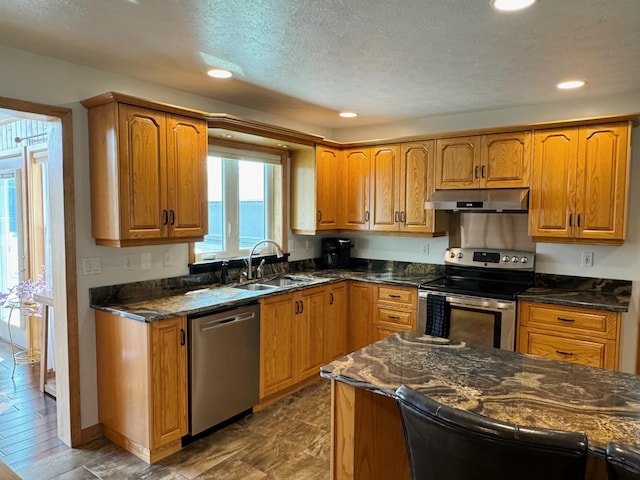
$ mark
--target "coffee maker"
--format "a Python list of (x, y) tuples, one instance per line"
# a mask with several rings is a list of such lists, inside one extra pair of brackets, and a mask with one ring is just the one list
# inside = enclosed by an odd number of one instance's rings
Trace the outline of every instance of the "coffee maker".
[(322, 264), (324, 268), (348, 268), (350, 259), (351, 240), (338, 238), (323, 238), (321, 242), (322, 253), (321, 258)]

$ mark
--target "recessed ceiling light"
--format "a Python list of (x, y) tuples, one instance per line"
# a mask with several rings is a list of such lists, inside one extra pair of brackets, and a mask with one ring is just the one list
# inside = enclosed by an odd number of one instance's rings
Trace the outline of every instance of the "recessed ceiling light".
[(585, 85), (586, 82), (581, 80), (571, 80), (573, 81), (568, 81), (562, 82), (557, 84), (557, 88), (560, 89), (574, 89), (579, 88)]
[(342, 112), (338, 114), (340, 115), (339, 116), (343, 118), (354, 118), (358, 116), (358, 113), (354, 112)]
[(494, 0), (494, 8), (503, 11), (514, 11), (523, 9), (528, 7), (535, 3), (535, 0)]
[(222, 69), (211, 69), (207, 71), (208, 75), (215, 78), (228, 78), (232, 77), (232, 72)]

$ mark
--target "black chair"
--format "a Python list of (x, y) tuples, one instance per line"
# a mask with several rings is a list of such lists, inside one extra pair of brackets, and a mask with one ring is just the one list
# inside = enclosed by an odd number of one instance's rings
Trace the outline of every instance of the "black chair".
[(495, 420), (473, 413), (445, 406), (403, 385), (396, 391), (397, 399), (400, 408), (406, 445), (411, 469), (412, 480), (515, 480), (576, 480), (584, 478), (588, 446), (586, 434), (576, 432), (564, 432), (519, 426)]
[(640, 452), (637, 450), (633, 450), (628, 446), (615, 443), (609, 443), (606, 448), (606, 461), (609, 480), (635, 480), (640, 479)]

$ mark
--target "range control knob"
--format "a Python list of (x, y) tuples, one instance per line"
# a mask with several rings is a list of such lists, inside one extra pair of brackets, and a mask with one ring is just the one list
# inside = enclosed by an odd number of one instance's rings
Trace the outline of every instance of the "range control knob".
[(517, 256), (513, 256), (511, 259), (512, 263), (517, 263), (519, 262), (519, 258)]
[(528, 257), (524, 256), (520, 259), (520, 262), (524, 264), (528, 263)]
[(460, 252), (457, 254), (457, 258), (460, 259), (464, 258), (463, 257), (463, 253), (461, 252)]
[(449, 252), (449, 257), (451, 258), (455, 258), (455, 253), (452, 251)]
[(502, 261), (505, 262), (505, 263), (510, 261), (510, 257), (506, 255), (504, 257), (503, 255)]

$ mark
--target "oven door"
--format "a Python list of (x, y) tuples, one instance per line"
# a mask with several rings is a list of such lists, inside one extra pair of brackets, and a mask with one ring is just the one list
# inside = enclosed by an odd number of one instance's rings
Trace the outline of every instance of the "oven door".
[(419, 295), (417, 329), (419, 333), (426, 333), (427, 309), (427, 295), (438, 295), (446, 297), (446, 301), (450, 307), (450, 329), (449, 338), (458, 341), (463, 341), (470, 345), (491, 346), (511, 351), (515, 351), (516, 301), (486, 298), (425, 290), (420, 290)]

